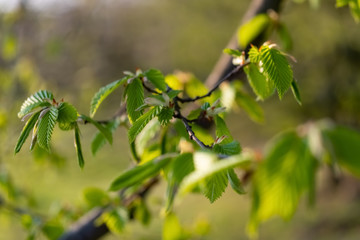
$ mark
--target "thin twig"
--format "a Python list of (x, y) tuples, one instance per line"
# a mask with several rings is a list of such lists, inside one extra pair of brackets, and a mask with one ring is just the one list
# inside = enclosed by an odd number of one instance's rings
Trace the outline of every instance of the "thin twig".
[(236, 67), (220, 80), (215, 84), (209, 92), (204, 95), (200, 96), (197, 96), (193, 98), (181, 98), (179, 97), (177, 98), (179, 102), (183, 103), (188, 102), (194, 102), (200, 99), (202, 99), (210, 96), (214, 91), (218, 89), (221, 84), (233, 76), (241, 71), (243, 71), (243, 68), (249, 64), (250, 62), (248, 61), (243, 64)]

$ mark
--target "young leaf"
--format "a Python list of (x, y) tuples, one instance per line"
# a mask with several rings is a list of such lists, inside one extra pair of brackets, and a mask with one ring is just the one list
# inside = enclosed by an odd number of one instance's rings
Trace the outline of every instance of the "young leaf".
[(258, 68), (255, 64), (251, 63), (251, 64), (245, 67), (244, 70), (246, 74), (250, 84), (255, 94), (262, 100), (263, 100), (272, 95), (274, 91), (274, 87), (272, 83), (271, 82), (266, 80), (265, 75), (261, 74)]
[(325, 140), (325, 146), (328, 151), (340, 166), (344, 167), (347, 170), (354, 175), (360, 177), (360, 163), (359, 159), (360, 153), (360, 134), (356, 131), (349, 128), (341, 127), (334, 127), (336, 128), (328, 129), (323, 131), (323, 137)]
[(21, 118), (23, 117), (34, 109), (38, 107), (49, 107), (52, 105), (47, 101), (52, 101), (53, 99), (54, 98), (52, 93), (48, 91), (44, 90), (41, 90), (26, 99), (25, 101), (22, 105), (19, 114), (18, 112), (18, 117)]
[(258, 14), (250, 20), (242, 25), (239, 29), (238, 32), (238, 39), (239, 45), (243, 48), (247, 47), (253, 40), (268, 28), (271, 23), (271, 21), (270, 17), (266, 14)]
[(139, 165), (131, 169), (126, 171), (123, 173), (112, 182), (110, 187), (109, 190), (111, 191), (115, 191), (132, 186), (133, 185), (140, 183), (146, 179), (151, 177), (155, 175), (164, 167), (169, 163), (171, 159), (175, 155), (171, 154), (168, 154), (161, 156), (145, 163), (141, 165)]
[(163, 126), (168, 124), (171, 119), (173, 118), (174, 108), (167, 107), (163, 107), (159, 114), (157, 116), (159, 121), (162, 126), (163, 124)]
[(220, 116), (216, 115), (215, 118), (216, 133), (216, 137), (219, 138), (225, 136), (227, 137), (221, 142), (225, 144), (233, 141), (233, 138), (228, 128), (227, 127), (225, 122)]
[(41, 229), (43, 234), (50, 240), (59, 239), (64, 232), (65, 230), (64, 226), (59, 222), (61, 221), (54, 220), (50, 220), (43, 225)]
[(163, 92), (165, 92), (167, 88), (165, 81), (165, 79), (163, 75), (159, 70), (155, 69), (150, 69), (146, 71), (145, 70), (144, 74), (147, 80), (148, 80), (157, 88)]
[(89, 117), (84, 115), (79, 116), (86, 121), (94, 125), (101, 133), (106, 139), (111, 145), (113, 140), (112, 138), (112, 134), (110, 130), (111, 129), (106, 128), (96, 121)]
[(239, 194), (244, 194), (245, 192), (245, 191), (239, 179), (234, 170), (235, 169), (228, 169), (227, 172), (227, 176), (230, 184), (233, 190)]
[[(51, 138), (58, 116), (58, 108), (51, 106), (48, 111), (46, 110), (41, 111), (40, 113), (38, 126), (37, 135), (37, 142), (39, 146), (46, 150), (50, 151), (50, 144)], [(42, 113), (44, 113), (43, 115), (42, 117)], [(47, 111), (46, 113), (43, 112)]]
[(125, 77), (121, 79), (113, 82), (99, 89), (99, 90), (93, 97), (91, 101), (90, 108), (90, 115), (92, 118), (95, 114), (100, 105), (107, 97), (109, 95), (120, 86), (125, 83), (129, 78), (130, 77)]
[(238, 51), (240, 50), (229, 49), (231, 48), (227, 48), (223, 50), (223, 52), (230, 55), (235, 57), (239, 57), (242, 56), (242, 52)]
[(259, 49), (255, 46), (252, 45), (248, 53), (249, 54), (249, 58), (251, 63), (256, 63), (256, 64), (260, 61), (260, 57), (261, 57)]
[(299, 137), (295, 131), (290, 131), (280, 135), (272, 141), (265, 159), (258, 168), (253, 178), (253, 200), (250, 221), (248, 228), (250, 234), (255, 234), (259, 223), (264, 221), (274, 216), (280, 216), (285, 220), (292, 217), (296, 209), (301, 196), (306, 192), (312, 191), (315, 179), (315, 172), (317, 164), (316, 160), (312, 155), (307, 142), (303, 139)]
[(81, 169), (82, 168), (83, 168), (85, 163), (84, 160), (82, 152), (80, 137), (80, 130), (77, 124), (76, 123), (74, 130), (75, 136), (75, 140), (74, 144), (76, 151), (78, 159), (78, 163)]
[(78, 116), (78, 113), (75, 107), (69, 103), (65, 102), (62, 102), (58, 108), (59, 112), (57, 121), (59, 122), (57, 123), (71, 123), (76, 121)]
[(211, 175), (211, 176), (206, 178), (205, 181), (204, 186), (203, 193), (210, 201), (212, 203), (219, 199), (225, 190), (228, 184), (227, 171), (223, 171), (216, 173)]
[(293, 80), (291, 84), (291, 89), (294, 96), (299, 105), (302, 105), (302, 103), (299, 89), (295, 80)]
[[(223, 143), (217, 144), (214, 145), (213, 150), (217, 153), (230, 156), (231, 155), (235, 155), (240, 153), (241, 152), (241, 148), (239, 142), (237, 141), (232, 141), (232, 142), (224, 144)], [(226, 140), (225, 138), (224, 142)]]
[(136, 78), (131, 83), (127, 85), (126, 89), (127, 103), (126, 101), (127, 107), (127, 111), (129, 118), (130, 122), (134, 122), (142, 115), (142, 111), (137, 111), (138, 108), (144, 104), (144, 91), (142, 83), (140, 79)]
[(35, 124), (37, 121), (40, 114), (40, 110), (39, 112), (33, 114), (29, 120), (28, 120), (23, 129), (21, 133), (15, 148), (14, 150), (15, 154), (19, 152), (20, 151), (22, 147), (29, 135), (33, 128), (34, 128)]
[[(92, 141), (91, 146), (91, 150), (93, 155), (94, 155), (104, 146), (106, 142), (106, 138), (103, 136), (105, 135), (100, 132), (97, 132)], [(114, 132), (118, 127), (120, 123), (120, 119), (116, 119), (106, 124), (105, 128), (109, 130), (112, 135)]]
[(136, 120), (130, 128), (128, 132), (128, 134), (129, 142), (133, 142), (138, 134), (142, 131), (142, 130), (154, 117), (158, 115), (161, 110), (161, 107), (158, 107), (158, 106), (151, 109)]
[(260, 50), (262, 66), (264, 73), (268, 79), (268, 81), (272, 82), (276, 88), (280, 99), (282, 98), (284, 94), (290, 87), (293, 80), (293, 73), (288, 61), (284, 55), (278, 50), (274, 48), (270, 48), (268, 45), (263, 45)]

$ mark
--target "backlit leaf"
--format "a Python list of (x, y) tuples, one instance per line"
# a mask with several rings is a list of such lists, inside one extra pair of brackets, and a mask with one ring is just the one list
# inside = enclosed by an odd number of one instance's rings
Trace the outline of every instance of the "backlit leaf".
[[(100, 132), (97, 132), (92, 141), (91, 146), (91, 150), (93, 155), (94, 155), (105, 145), (106, 141), (105, 135)], [(109, 130), (112, 135), (114, 132), (118, 127), (120, 123), (120, 119), (116, 119), (106, 124), (105, 128)]]
[(258, 14), (250, 20), (242, 25), (239, 29), (238, 32), (238, 39), (239, 45), (243, 48), (247, 47), (250, 43), (254, 40), (263, 32), (267, 29), (271, 22), (271, 21), (270, 17), (266, 14)]
[(255, 64), (252, 63), (247, 66), (244, 69), (250, 84), (255, 94), (262, 100), (263, 100), (267, 98), (272, 95), (274, 91), (274, 86), (270, 83), (272, 82), (266, 80), (265, 76), (261, 73), (260, 72), (258, 68)]
[(138, 134), (142, 131), (147, 124), (155, 117), (158, 115), (161, 110), (161, 107), (154, 107), (144, 114), (133, 123), (128, 132), (128, 134), (129, 142), (133, 142)]
[(108, 96), (109, 95), (120, 86), (125, 83), (129, 78), (130, 77), (125, 77), (121, 79), (113, 82), (99, 89), (99, 90), (93, 97), (91, 101), (90, 108), (90, 116), (93, 117), (98, 109), (100, 105)]
[(34, 109), (38, 107), (50, 107), (51, 105), (51, 103), (50, 103), (53, 99), (54, 98), (52, 93), (48, 91), (44, 90), (41, 90), (26, 99), (24, 103), (22, 105), (19, 114), (18, 112), (18, 117), (21, 118), (23, 117)]
[(148, 80), (157, 88), (163, 92), (165, 92), (167, 88), (165, 81), (164, 75), (158, 70), (156, 69), (150, 69), (146, 71), (145, 70), (144, 74), (147, 79)]
[(127, 100), (126, 104), (127, 108), (127, 112), (129, 117), (130, 122), (134, 122), (142, 115), (142, 111), (137, 111), (138, 108), (144, 104), (144, 91), (142, 83), (140, 79), (137, 78), (132, 80), (130, 84), (128, 84), (125, 91), (126, 91)]

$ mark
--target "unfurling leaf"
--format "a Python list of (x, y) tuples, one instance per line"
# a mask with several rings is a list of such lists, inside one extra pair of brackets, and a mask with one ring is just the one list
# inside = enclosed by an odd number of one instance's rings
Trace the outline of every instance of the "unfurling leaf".
[(19, 152), (20, 151), (22, 147), (36, 123), (40, 114), (40, 110), (39, 112), (33, 114), (27, 122), (24, 127), (21, 133), (15, 148), (14, 150), (15, 154)]
[[(52, 106), (48, 109), (46, 109), (41, 112), (39, 118), (37, 134), (37, 142), (39, 146), (46, 150), (50, 151), (50, 144), (51, 138), (58, 116), (58, 109)], [(41, 113), (46, 111), (43, 116), (41, 116), (42, 114)]]
[(128, 84), (125, 90), (127, 98), (127, 100), (126, 104), (128, 116), (131, 123), (135, 122), (142, 114), (142, 111), (138, 111), (138, 108), (142, 106), (144, 103), (144, 91), (142, 83), (140, 79), (136, 78), (129, 84)]
[(90, 108), (90, 115), (92, 118), (95, 114), (100, 105), (108, 96), (109, 95), (120, 86), (125, 83), (129, 78), (130, 77), (125, 77), (121, 79), (113, 82), (99, 89), (99, 90), (93, 97), (91, 101)]
[(18, 112), (18, 117), (21, 118), (25, 116), (25, 115), (29, 113), (34, 109), (38, 107), (50, 107), (51, 105), (52, 104), (48, 101), (52, 101), (53, 99), (54, 98), (52, 93), (48, 91), (44, 90), (41, 90), (39, 91), (28, 98), (25, 101), (22, 105), (19, 114)]

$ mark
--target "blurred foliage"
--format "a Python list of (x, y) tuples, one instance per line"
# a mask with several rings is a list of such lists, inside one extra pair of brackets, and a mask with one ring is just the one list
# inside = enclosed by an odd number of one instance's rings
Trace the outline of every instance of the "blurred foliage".
[[(53, 136), (66, 144), (58, 146), (49, 154), (36, 147), (33, 154), (38, 164), (29, 163), (27, 154), (21, 154), (14, 159), (12, 152), (22, 125), (15, 118), (23, 99), (39, 89), (56, 89), (56, 94), (75, 104), (80, 113), (87, 111), (87, 104), (97, 88), (120, 77), (124, 69), (155, 67), (167, 72), (179, 69), (191, 72), (201, 79), (205, 78), (212, 68), (220, 53), (237, 27), (249, 1), (222, 1), (196, 0), (175, 1), (153, 0), (149, 1), (123, 1), (107, 3), (99, 1), (88, 1), (70, 8), (34, 10), (22, 4), (15, 12), (0, 13), (0, 142), (1, 183), (3, 187), (0, 193), (0, 202), (19, 203), (24, 207), (31, 206), (41, 213), (51, 213), (54, 219), (39, 220), (36, 216), (22, 214), (23, 224), (30, 234), (41, 231), (46, 235), (63, 231), (56, 216), (66, 216), (67, 224), (81, 215), (83, 210), (76, 212), (68, 205), (76, 205), (79, 201), (77, 197), (81, 189), (91, 184), (101, 187), (106, 186), (123, 167), (128, 154), (124, 154), (124, 148), (110, 150), (110, 154), (99, 155), (96, 161), (90, 162), (86, 173), (80, 173), (72, 162), (65, 165), (64, 158), (76, 158), (74, 154), (68, 153), (68, 142), (73, 140), (59, 134)], [(253, 111), (252, 118), (262, 122), (265, 115), (266, 125), (260, 127), (252, 123), (240, 112), (230, 116), (230, 129), (235, 138), (241, 139), (242, 146), (262, 147), (265, 140), (284, 127), (293, 127), (308, 119), (331, 118), (337, 122), (356, 128), (360, 128), (360, 71), (358, 64), (360, 57), (360, 32), (346, 8), (334, 9), (335, 1), (317, 1), (313, 0), (299, 5), (288, 1), (279, 22), (279, 35), (272, 36), (274, 41), (282, 43), (285, 48), (293, 47), (291, 53), (298, 61), (292, 65), (302, 94), (303, 104), (301, 108), (286, 94), (281, 104), (273, 97), (266, 103), (250, 102), (246, 96), (251, 93), (249, 86), (241, 86), (245, 92), (235, 99), (252, 109), (258, 104), (264, 107), (265, 113)], [(346, 210), (338, 208), (331, 217), (319, 217), (317, 222), (301, 215), (292, 225), (282, 225), (273, 221), (264, 231), (270, 239), (291, 237), (295, 238), (294, 234), (286, 231), (299, 232), (298, 239), (312, 234), (333, 237), (347, 229), (348, 239), (355, 239), (358, 234), (355, 228), (357, 216), (354, 211), (358, 206), (345, 196), (349, 193), (344, 190), (344, 198), (336, 201), (350, 201), (349, 208), (344, 217), (336, 218), (336, 214)], [(182, 204), (189, 209), (179, 214), (181, 219), (192, 221), (194, 204), (204, 213), (211, 214), (210, 220), (215, 226), (210, 235), (215, 239), (223, 238), (227, 232), (230, 240), (242, 235), (245, 224), (243, 219), (238, 225), (233, 223), (234, 208), (241, 204), (246, 206), (235, 215), (247, 215), (248, 203), (231, 196), (209, 209), (205, 202), (196, 198)], [(25, 237), (18, 226), (9, 225), (8, 213), (1, 213), (1, 239), (17, 239)], [(341, 142), (348, 138), (358, 138), (342, 129), (325, 133), (330, 142)], [(158, 239), (162, 233), (138, 232), (137, 226), (131, 226), (124, 238), (133, 239), (132, 236)], [(107, 100), (109, 104), (98, 113), (100, 119), (117, 107), (112, 104), (117, 99), (114, 95)], [(110, 210), (104, 221), (109, 221), (115, 229), (122, 215)], [(177, 226), (180, 235), (185, 237), (189, 234), (176, 218), (170, 217), (166, 222)], [(90, 205), (95, 201), (104, 201), (94, 189), (85, 194)], [(353, 146), (344, 144), (333, 150), (346, 160), (347, 148)], [(208, 223), (198, 223), (198, 232), (208, 232)], [(335, 209), (337, 202), (330, 202), (320, 209), (328, 215), (327, 205)], [(120, 132), (114, 141), (117, 146), (124, 145)], [(331, 221), (343, 223), (347, 227), (336, 229)], [(115, 150), (122, 153), (121, 161), (113, 158)], [(314, 229), (301, 228), (295, 224), (303, 222)], [(292, 44), (284, 27), (290, 29)], [(300, 148), (304, 144), (295, 139)], [(91, 138), (91, 134), (85, 134), (84, 138)], [(356, 163), (346, 162), (344, 167)], [(211, 213), (215, 207), (222, 209)], [(310, 11), (308, 4), (316, 8)], [(338, 233), (332, 236), (332, 229)], [(64, 166), (59, 169), (53, 166)], [(56, 231), (48, 231), (52, 227)], [(159, 224), (156, 219), (154, 225)]]

